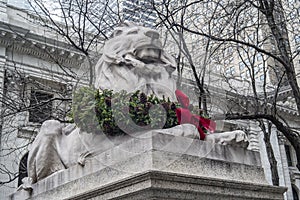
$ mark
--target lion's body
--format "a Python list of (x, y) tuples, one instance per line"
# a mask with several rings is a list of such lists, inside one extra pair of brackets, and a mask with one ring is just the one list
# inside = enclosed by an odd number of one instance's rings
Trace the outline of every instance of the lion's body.
[[(147, 94), (153, 93), (159, 97), (163, 96), (173, 98), (176, 86), (175, 82), (170, 75), (175, 69), (175, 61), (163, 51), (162, 46), (159, 40), (159, 35), (156, 31), (146, 28), (129, 24), (125, 24), (116, 29), (112, 38), (107, 41), (104, 47), (102, 56), (96, 66), (96, 78), (95, 87), (101, 89), (111, 89), (115, 91), (126, 90), (129, 92), (140, 90)], [(67, 168), (78, 163), (83, 164), (85, 157), (96, 153), (100, 153), (131, 138), (127, 135), (120, 137), (109, 138), (104, 134), (82, 133), (74, 124), (63, 128), (60, 122), (54, 120), (50, 120), (43, 123), (41, 130), (32, 145), (28, 158), (28, 175), (34, 183), (56, 172)], [(162, 133), (186, 137), (199, 138), (196, 127), (190, 124), (176, 126), (168, 130), (164, 129)], [(208, 138), (214, 142), (219, 142), (234, 143), (237, 138), (245, 139), (239, 143), (247, 140), (239, 135), (230, 135), (230, 133), (225, 133), (225, 141), (220, 134), (215, 139), (212, 133)]]
[(63, 124), (55, 120), (47, 120), (42, 125), (41, 129), (34, 142), (32, 143), (28, 158), (28, 175), (34, 183), (58, 171), (66, 169), (74, 165), (79, 164), (84, 165), (85, 158), (102, 152), (119, 144), (123, 141), (128, 140), (129, 136), (119, 137), (109, 137), (103, 134), (95, 134), (83, 132), (73, 124), (63, 127)]
[[(160, 97), (163, 95), (173, 98), (175, 89), (175, 82), (170, 75), (175, 69), (175, 61), (163, 51), (161, 43), (159, 39), (159, 34), (154, 30), (128, 23), (124, 23), (115, 29), (112, 37), (105, 44), (102, 55), (95, 67), (96, 78), (95, 87), (101, 89), (111, 89), (116, 92), (121, 90), (134, 91), (138, 89), (147, 94), (154, 94)], [(106, 135), (102, 134), (83, 133), (74, 125), (68, 126), (75, 128), (62, 127), (62, 124), (54, 120), (50, 120), (43, 123), (42, 128), (31, 147), (28, 160), (28, 176), (32, 179), (33, 183), (46, 177), (57, 171), (68, 168), (73, 165), (83, 162), (84, 158), (95, 153), (99, 153), (118, 144), (123, 141), (128, 140), (128, 136), (110, 138)]]

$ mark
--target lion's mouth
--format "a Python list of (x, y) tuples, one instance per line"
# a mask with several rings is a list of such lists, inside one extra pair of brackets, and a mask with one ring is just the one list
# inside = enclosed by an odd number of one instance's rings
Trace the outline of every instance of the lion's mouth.
[(141, 48), (136, 50), (135, 53), (136, 57), (145, 63), (149, 63), (158, 62), (160, 60), (161, 54), (161, 50), (156, 48), (150, 47), (148, 48)]

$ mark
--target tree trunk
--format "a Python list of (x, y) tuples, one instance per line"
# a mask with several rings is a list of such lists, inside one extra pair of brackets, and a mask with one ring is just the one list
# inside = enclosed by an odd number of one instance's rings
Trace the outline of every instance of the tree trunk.
[[(283, 16), (283, 9), (282, 5), (281, 0), (274, 1), (274, 0), (269, 2), (265, 1), (260, 1), (260, 10), (265, 16), (267, 20), (267, 23), (271, 30), (273, 36), (277, 43), (277, 45), (280, 55), (281, 60), (282, 60), (281, 64), (283, 65), (284, 69), (295, 100), (298, 112), (300, 115), (300, 90), (297, 82), (296, 75), (289, 43), (288, 38), (286, 25), (284, 21), (276, 24), (274, 13), (280, 16)], [(297, 167), (300, 171), (300, 135), (291, 131), (290, 129), (286, 130), (286, 126), (280, 126), (283, 130), (280, 130), (291, 143), (294, 148), (296, 152), (297, 158)]]
[[(270, 27), (272, 34), (276, 40), (281, 59), (282, 59), (283, 63), (281, 63), (285, 69), (288, 81), (293, 93), (297, 106), (298, 113), (300, 113), (300, 91), (299, 87), (297, 83), (296, 75), (294, 66), (290, 51), (288, 37), (285, 22), (279, 23), (281, 24), (276, 24), (275, 17), (274, 15), (275, 13), (283, 15), (282, 10), (282, 5), (280, 0), (278, 0), (277, 4), (273, 1), (269, 3), (273, 5), (270, 5), (262, 3), (261, 4), (261, 10), (264, 14), (267, 20), (268, 26)], [(277, 5), (279, 9), (275, 9), (276, 7)]]
[(264, 139), (266, 147), (266, 150), (270, 167), (272, 177), (272, 181), (273, 185), (279, 186), (279, 177), (278, 172), (277, 163), (272, 146), (270, 141), (271, 131), (272, 124), (270, 122), (266, 122), (268, 123), (268, 130), (267, 130), (263, 121), (264, 120), (257, 120), (259, 121), (259, 125), (264, 134)]
[(299, 171), (300, 169), (300, 134), (291, 130), (292, 129), (286, 126), (274, 116), (265, 114), (244, 115), (234, 114), (227, 114), (225, 118), (225, 119), (230, 120), (238, 120), (236, 119), (243, 120), (250, 120), (265, 119), (270, 121), (277, 129), (279, 131), (289, 140), (291, 144), (294, 148), (296, 152), (297, 158), (297, 167)]

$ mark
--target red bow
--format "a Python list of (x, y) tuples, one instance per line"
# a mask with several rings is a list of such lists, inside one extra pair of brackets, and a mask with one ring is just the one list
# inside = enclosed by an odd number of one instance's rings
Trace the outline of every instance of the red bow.
[(185, 124), (187, 123), (192, 124), (196, 126), (200, 135), (200, 139), (203, 140), (205, 139), (206, 135), (203, 130), (202, 128), (204, 128), (209, 131), (212, 132), (214, 132), (216, 128), (216, 123), (212, 120), (202, 117), (198, 115), (192, 114), (188, 108), (190, 103), (189, 99), (182, 91), (178, 90), (176, 90), (175, 93), (178, 101), (182, 107), (183, 108), (176, 108), (175, 113), (176, 111), (176, 114), (179, 124)]

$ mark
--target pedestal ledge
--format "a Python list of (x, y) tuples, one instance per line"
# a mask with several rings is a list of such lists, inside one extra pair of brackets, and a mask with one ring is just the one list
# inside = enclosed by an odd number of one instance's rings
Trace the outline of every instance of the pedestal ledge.
[(157, 171), (150, 171), (132, 176), (116, 182), (87, 192), (87, 193), (71, 197), (70, 199), (79, 199), (77, 200), (86, 199), (113, 199), (115, 198), (122, 199), (134, 200), (141, 199), (199, 199), (203, 200), (210, 199), (221, 199), (219, 200), (227, 199), (234, 200), (245, 199), (271, 199), (273, 200), (282, 199), (282, 193), (285, 192), (285, 188), (278, 188), (278, 187), (254, 184), (248, 184), (240, 182), (230, 181), (223, 181), (219, 179), (215, 179), (167, 172)]
[(271, 200), (282, 199), (286, 188), (270, 186), (266, 181), (263, 170), (260, 162), (259, 153), (231, 146), (225, 146), (188, 138), (163, 134), (158, 131), (151, 131), (142, 135), (138, 135), (127, 141), (104, 152), (86, 158), (84, 166), (76, 165), (66, 170), (57, 172), (33, 185), (33, 189), (31, 193), (24, 191), (19, 191), (11, 195), (9, 199), (39, 199), (43, 200), (50, 199), (167, 199), (244, 199), (267, 199)]

